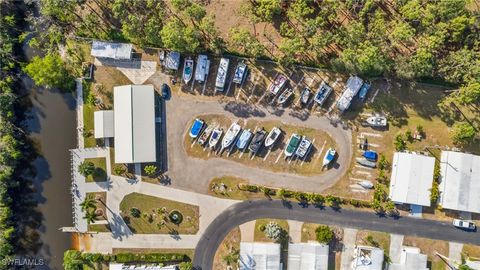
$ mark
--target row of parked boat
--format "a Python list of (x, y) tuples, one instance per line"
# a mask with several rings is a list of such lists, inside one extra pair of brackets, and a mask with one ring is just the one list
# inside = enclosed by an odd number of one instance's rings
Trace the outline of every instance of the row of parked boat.
[[(277, 104), (285, 104), (288, 99), (292, 96), (293, 92), (293, 88), (289, 86), (287, 87), (288, 83), (288, 79), (285, 75), (281, 74), (277, 74), (272, 83), (270, 84), (268, 89), (269, 93), (276, 97)], [(313, 100), (320, 106), (322, 106), (333, 90), (324, 80), (321, 84), (316, 92), (312, 91), (309, 87), (304, 87), (300, 95), (300, 101), (302, 105), (307, 105), (310, 101), (313, 95)]]
[[(244, 129), (236, 122), (232, 123), (224, 135), (223, 129), (218, 125), (213, 124), (209, 125), (202, 120), (197, 118), (194, 121), (190, 129), (189, 135), (192, 139), (196, 139), (198, 144), (202, 146), (207, 146), (213, 150), (219, 147), (221, 152), (226, 149), (232, 150), (235, 146), (241, 151), (249, 150), (254, 156), (263, 147), (270, 148), (277, 142), (282, 133), (281, 129), (277, 127), (272, 128), (269, 133), (262, 127), (252, 131), (249, 129)], [(294, 156), (304, 160), (313, 147), (311, 140), (304, 136), (293, 133), (289, 139), (284, 150), (284, 155), (288, 158)], [(329, 165), (336, 155), (335, 149), (330, 148), (324, 156), (323, 166)], [(221, 139), (223, 134), (223, 139)], [(220, 141), (220, 146), (218, 146)]]
[(371, 168), (375, 168), (376, 167), (376, 163), (378, 158), (378, 154), (374, 151), (370, 150), (367, 150), (363, 152), (362, 157), (356, 158), (357, 163), (363, 166)]
[[(226, 81), (230, 62), (230, 59), (221, 57), (217, 72), (215, 87), (216, 91), (223, 91), (225, 86)], [(195, 71), (195, 80), (201, 83), (206, 80), (206, 76), (209, 72), (210, 62), (206, 55), (198, 55), (197, 59), (197, 63)], [(242, 84), (247, 74), (248, 68), (244, 61), (240, 61), (236, 66), (234, 76), (232, 82), (238, 84)], [(184, 66), (182, 78), (187, 85), (192, 78), (195, 64), (194, 60), (190, 58), (186, 58), (184, 62)]]

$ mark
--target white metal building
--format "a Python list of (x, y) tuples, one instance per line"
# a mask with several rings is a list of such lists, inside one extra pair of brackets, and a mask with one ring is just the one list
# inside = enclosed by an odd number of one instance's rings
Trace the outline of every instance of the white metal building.
[(94, 114), (94, 137), (97, 138), (109, 138), (114, 137), (114, 111), (112, 110), (103, 110), (101, 111), (95, 111)]
[(392, 173), (390, 181), (390, 191), (389, 196), (392, 201), (399, 204), (405, 203), (409, 204), (425, 206), (431, 206), (430, 196), (433, 180), (435, 158), (414, 153), (396, 152), (394, 155), (392, 165)]
[(118, 60), (130, 60), (131, 58), (133, 48), (132, 44), (122, 43), (118, 43), (99, 41), (93, 41), (91, 49), (91, 55), (98, 58), (106, 58)]
[(413, 270), (411, 269), (420, 270), (430, 270), (427, 266), (427, 255), (421, 253), (419, 248), (415, 247), (411, 247), (403, 246), (400, 256), (400, 261), (397, 263), (391, 263), (388, 268), (390, 270)]
[(328, 245), (321, 244), (317, 243), (298, 243), (294, 244), (289, 244), (288, 251), (288, 259), (287, 270), (328, 270), (328, 259), (329, 249)]
[(356, 246), (354, 252), (353, 260), (351, 265), (352, 270), (383, 270), (384, 251), (382, 249), (373, 247), (365, 246)]
[(363, 80), (357, 76), (351, 76), (348, 80), (345, 87), (343, 92), (337, 103), (337, 108), (342, 112), (349, 108), (350, 105), (353, 99), (357, 94), (363, 84)]
[(442, 151), (441, 155), (440, 170), (440, 184), (439, 188), (440, 192), (440, 199), (439, 204), (444, 208), (449, 209), (476, 213), (480, 213), (480, 156), (465, 153), (449, 151)]
[(240, 258), (239, 262), (240, 270), (281, 270), (280, 255), (280, 245), (276, 243), (250, 242), (240, 242)]
[(154, 90), (153, 85), (126, 85), (114, 87), (114, 122), (115, 144), (115, 163), (132, 163), (155, 162), (156, 158), (155, 112), (154, 97)]

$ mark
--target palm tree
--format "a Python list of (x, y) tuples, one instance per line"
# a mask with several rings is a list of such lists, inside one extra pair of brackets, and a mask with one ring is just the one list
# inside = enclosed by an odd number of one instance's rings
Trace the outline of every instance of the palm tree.
[(95, 167), (94, 163), (90, 161), (83, 161), (78, 167), (78, 171), (85, 177), (89, 176), (94, 174), (96, 168)]
[(90, 224), (94, 222), (97, 219), (97, 215), (96, 217), (95, 211), (86, 211), (86, 212), (83, 218), (86, 219), (87, 223)]
[(80, 207), (81, 206), (83, 212), (88, 212), (89, 209), (93, 208), (95, 211), (96, 207), (96, 200), (92, 198), (89, 196), (88, 195), (82, 203), (80, 203)]

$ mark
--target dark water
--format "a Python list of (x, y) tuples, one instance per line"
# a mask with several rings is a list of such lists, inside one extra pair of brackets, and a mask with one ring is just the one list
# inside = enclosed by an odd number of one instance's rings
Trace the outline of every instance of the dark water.
[(39, 91), (30, 86), (25, 89), (29, 91), (29, 98), (32, 105), (28, 115), (27, 125), (33, 141), (39, 146), (40, 152), (33, 164), (38, 172), (33, 180), (36, 191), (36, 196), (38, 203), (38, 209), (43, 215), (42, 224), (40, 231), (41, 248), (36, 257), (45, 259), (48, 265), (35, 269), (62, 269), (63, 252), (71, 247), (71, 234), (60, 232), (59, 228), (72, 225), (72, 205), (69, 191), (70, 185), (70, 159), (68, 150), (76, 147), (76, 121), (75, 102), (73, 94), (65, 94), (54, 91)]

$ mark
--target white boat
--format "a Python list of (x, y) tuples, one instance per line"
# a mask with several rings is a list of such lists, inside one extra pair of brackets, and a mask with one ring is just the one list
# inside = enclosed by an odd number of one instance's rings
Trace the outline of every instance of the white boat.
[(191, 59), (185, 59), (184, 64), (183, 75), (183, 79), (186, 85), (187, 84), (188, 84), (192, 77), (193, 71), (194, 61)]
[(217, 75), (215, 85), (215, 89), (218, 91), (223, 91), (224, 89), (226, 79), (229, 65), (229, 59), (227, 58), (221, 58), (217, 73)]
[(209, 72), (210, 62), (208, 59), (209, 58), (205, 55), (203, 55), (199, 54), (197, 59), (197, 63), (195, 71), (195, 80), (201, 83), (205, 81), (208, 73)]
[(275, 127), (269, 132), (269, 133), (266, 139), (265, 140), (265, 147), (269, 147), (273, 145), (277, 140), (280, 137), (281, 131), (279, 128)]
[(321, 106), (329, 96), (333, 89), (324, 81), (323, 80), (317, 92), (315, 93), (314, 100), (319, 106)]
[(279, 97), (277, 101), (278, 104), (284, 104), (289, 98), (293, 93), (293, 89), (291, 88), (289, 88), (285, 90)]
[(342, 112), (348, 109), (353, 99), (358, 93), (363, 84), (363, 80), (360, 78), (356, 76), (351, 76), (348, 80), (346, 84), (345, 88), (340, 98), (338, 99), (337, 104), (337, 108), (338, 108), (340, 112)]
[(287, 77), (286, 76), (282, 74), (278, 74), (270, 85), (268, 89), (268, 90), (271, 94), (276, 95), (282, 90), (285, 85), (287, 81)]
[(306, 87), (302, 90), (301, 95), (301, 96), (300, 100), (302, 104), (306, 105), (308, 102), (310, 98), (311, 92), (311, 90), (307, 87)]
[(214, 148), (215, 148), (223, 133), (223, 129), (221, 128), (215, 128), (212, 133), (209, 140), (209, 147), (213, 149)]
[(363, 166), (367, 167), (374, 168), (376, 167), (376, 163), (372, 161), (370, 161), (365, 158), (356, 158), (356, 162)]
[(387, 118), (383, 116), (371, 116), (373, 117), (368, 117), (366, 121), (368, 124), (369, 125), (373, 127), (386, 127), (387, 125)]
[(243, 61), (238, 63), (236, 68), (233, 80), (234, 83), (241, 84), (243, 83), (245, 76), (247, 73), (247, 66)]
[(330, 164), (335, 157), (336, 153), (336, 150), (332, 148), (329, 148), (326, 153), (323, 160), (323, 166), (326, 166)]
[(301, 136), (298, 136), (300, 135), (293, 133), (295, 134), (292, 134), (285, 148), (284, 153), (286, 157), (289, 157), (293, 155), (294, 154), (297, 147), (301, 140)]
[(207, 126), (207, 128), (205, 128), (203, 132), (198, 139), (198, 144), (203, 146), (207, 141), (214, 128), (214, 127), (210, 125), (211, 126)]
[(225, 135), (222, 142), (222, 149), (229, 147), (234, 141), (241, 129), (241, 126), (237, 123), (235, 122), (231, 124), (231, 125), (225, 134)]
[(366, 189), (372, 189), (374, 186), (372, 182), (367, 180), (364, 180), (357, 183), (362, 187)]
[(241, 150), (245, 149), (249, 142), (252, 137), (253, 133), (249, 130), (251, 129), (247, 129), (243, 130), (238, 139), (236, 143), (236, 147)]
[(309, 140), (304, 136), (303, 136), (298, 147), (295, 152), (296, 156), (297, 156), (302, 159), (307, 155), (311, 148), (312, 144), (310, 140)]

